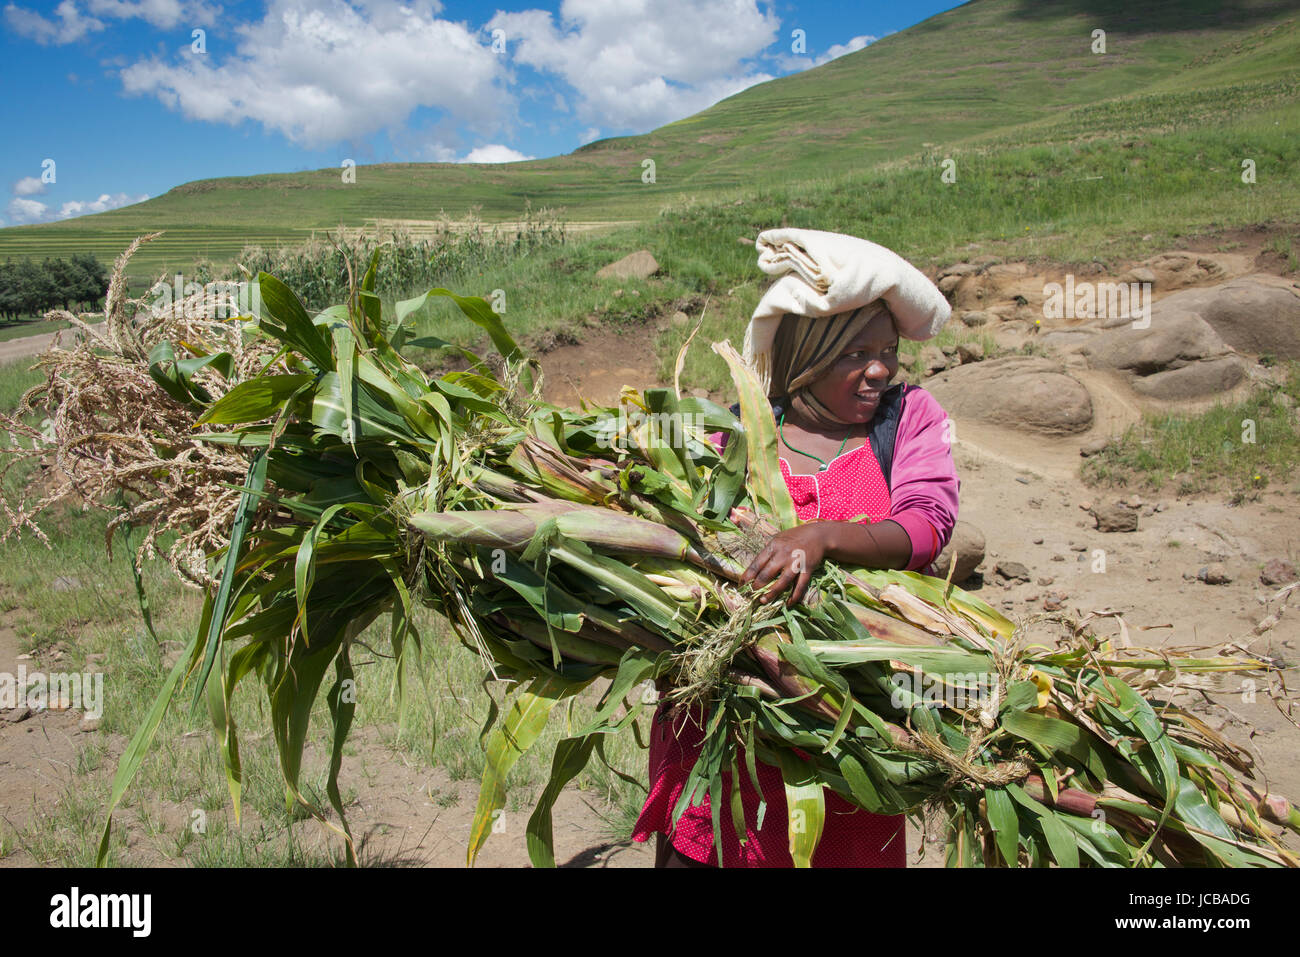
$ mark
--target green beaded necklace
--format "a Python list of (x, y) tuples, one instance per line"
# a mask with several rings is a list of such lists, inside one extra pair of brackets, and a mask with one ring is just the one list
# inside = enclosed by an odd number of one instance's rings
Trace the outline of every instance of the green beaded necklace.
[[(811, 457), (821, 463), (820, 472), (829, 469), (829, 464), (817, 456), (791, 446), (784, 438), (783, 429), (785, 414), (783, 410), (778, 426), (778, 430), (783, 443), (790, 449), (806, 456)], [(854, 429), (851, 427), (850, 431), (845, 437), (835, 457), (833, 458), (838, 458), (847, 444), (848, 438), (852, 436)]]

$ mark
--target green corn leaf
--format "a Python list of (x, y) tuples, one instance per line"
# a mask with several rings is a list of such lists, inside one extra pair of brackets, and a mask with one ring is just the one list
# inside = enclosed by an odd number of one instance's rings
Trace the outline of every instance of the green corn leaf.
[(467, 865), (472, 866), (495, 821), (495, 815), (505, 804), (505, 778), (510, 769), (540, 736), (550, 713), (562, 700), (581, 691), (589, 682), (568, 680), (549, 675), (539, 675), (519, 694), (501, 722), (489, 738), (478, 800), (472, 824), (467, 856)]
[(288, 399), (303, 387), (312, 383), (314, 379), (310, 374), (266, 376), (252, 379), (238, 384), (213, 404), (197, 419), (197, 423), (224, 424), (228, 425), (260, 421), (272, 417), (280, 412)]
[(1018, 866), (1019, 827), (1013, 800), (1004, 789), (990, 786), (984, 790), (989, 824), (994, 832), (995, 842), (1004, 862), (1007, 867), (1014, 868)]
[(748, 440), (747, 444), (749, 479), (754, 495), (762, 509), (773, 517), (781, 530), (798, 524), (792, 498), (780, 470), (775, 421), (772, 414), (771, 406), (758, 381), (729, 343), (714, 343), (713, 349), (727, 362), (740, 400), (741, 418)]
[(824, 790), (810, 763), (802, 761), (792, 753), (782, 750), (777, 752), (786, 795), (791, 856), (797, 869), (811, 867), (811, 862), (823, 830), (825, 817)]
[(232, 526), (223, 569), (204, 641), (205, 645), (204, 660), (196, 681), (192, 708), (197, 708), (199, 698), (205, 688), (220, 646), (226, 623), (239, 554), (246, 533), (256, 510), (256, 493), (262, 490), (266, 479), (267, 459), (264, 449), (256, 449), (252, 456), (246, 481)]

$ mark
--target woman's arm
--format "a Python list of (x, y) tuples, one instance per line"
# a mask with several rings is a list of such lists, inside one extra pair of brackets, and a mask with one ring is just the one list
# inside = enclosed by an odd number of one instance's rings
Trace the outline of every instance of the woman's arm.
[(958, 515), (960, 483), (952, 456), (952, 432), (947, 415), (936, 399), (926, 390), (918, 388), (909, 391), (898, 428), (891, 474), (891, 520), (904, 530), (910, 542), (910, 557), (903, 567), (914, 570), (922, 568), (934, 560), (950, 539)]
[(931, 563), (951, 537), (957, 515), (960, 484), (951, 454), (951, 431), (946, 413), (930, 393), (918, 388), (910, 391), (899, 424), (891, 473), (891, 515), (876, 524), (818, 520), (780, 532), (761, 550), (740, 580), (759, 590), (775, 582), (761, 601), (766, 601), (793, 585), (790, 602), (798, 602), (806, 591), (812, 572), (825, 559), (877, 568), (920, 569)]

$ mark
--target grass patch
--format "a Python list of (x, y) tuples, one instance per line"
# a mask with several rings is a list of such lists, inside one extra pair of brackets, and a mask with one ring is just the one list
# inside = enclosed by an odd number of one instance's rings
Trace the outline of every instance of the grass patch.
[(1217, 405), (1200, 415), (1166, 414), (1147, 416), (1102, 451), (1083, 462), (1080, 474), (1089, 486), (1161, 490), (1172, 487), (1178, 495), (1227, 490), (1234, 503), (1257, 498), (1262, 488), (1290, 483), (1300, 458), (1300, 422), (1295, 411), (1300, 403), (1300, 362), (1286, 362), (1286, 381), (1276, 389), (1262, 390), (1237, 403)]

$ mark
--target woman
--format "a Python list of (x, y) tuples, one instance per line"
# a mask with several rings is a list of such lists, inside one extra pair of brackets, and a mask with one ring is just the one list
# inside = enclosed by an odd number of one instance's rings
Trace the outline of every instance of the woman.
[[(803, 524), (778, 532), (755, 558), (742, 578), (771, 602), (788, 589), (787, 602), (800, 602), (817, 567), (825, 560), (871, 567), (918, 569), (934, 574), (931, 564), (950, 537), (957, 515), (959, 483), (953, 467), (946, 416), (936, 400), (922, 388), (890, 383), (897, 373), (901, 312), (909, 338), (930, 338), (947, 317), (947, 303), (922, 274), (887, 250), (856, 238), (807, 230), (774, 230), (760, 235), (759, 248), (769, 254), (782, 243), (794, 244), (806, 267), (798, 278), (789, 275), (765, 295), (746, 336), (746, 358), (765, 382), (778, 426), (780, 467)], [(656, 867), (717, 866), (709, 801), (689, 807), (673, 829), (671, 814), (700, 749), (702, 712), (671, 719), (662, 705), (653, 722), (650, 750), (651, 790), (633, 834), (639, 842), (657, 832)], [(868, 814), (828, 789), (825, 797), (826, 821), (813, 866), (906, 866), (904, 817)], [(735, 837), (728, 800), (722, 801), (721, 826), (724, 866), (790, 866), (783, 781), (777, 769), (758, 763), (761, 796), (744, 773), (739, 786), (749, 834), (743, 847)], [(816, 303), (786, 280), (805, 282), (826, 294)], [(768, 802), (764, 828), (754, 830), (760, 799)], [(808, 315), (781, 311), (793, 301), (801, 304)], [(883, 287), (885, 296), (855, 304)], [(853, 308), (829, 313), (848, 302)]]

